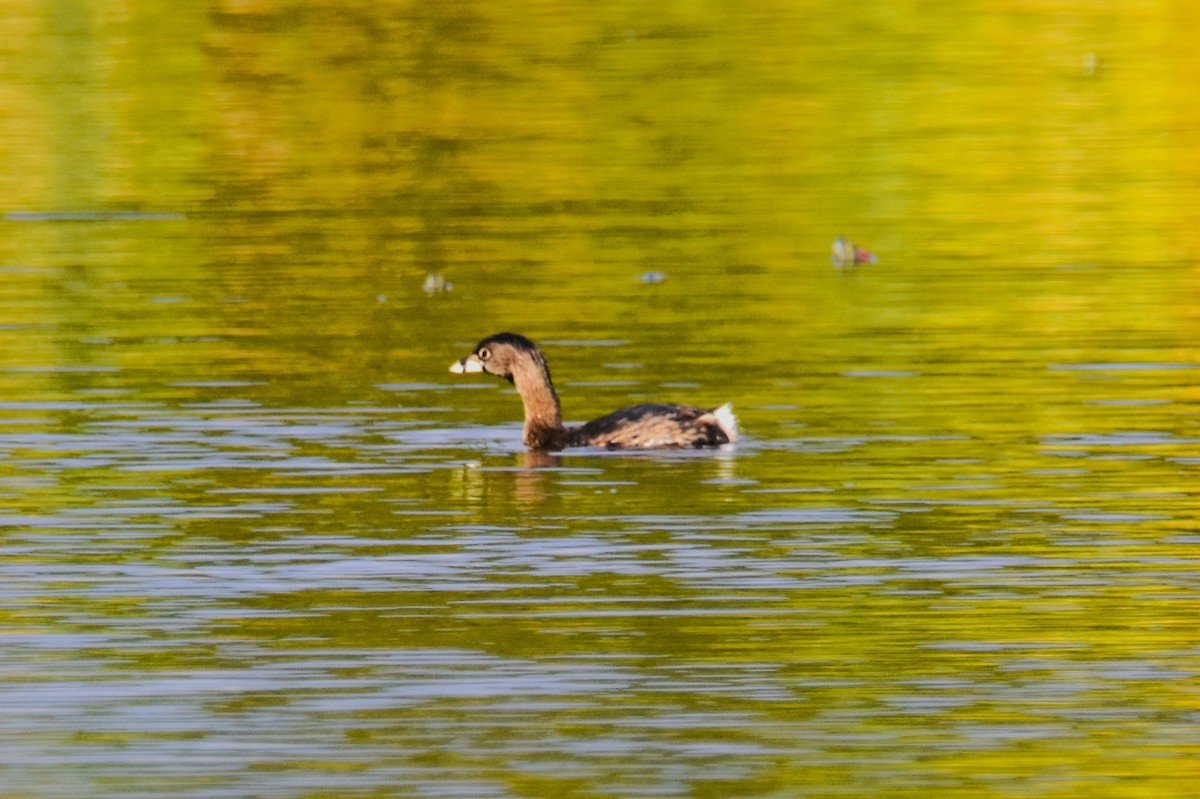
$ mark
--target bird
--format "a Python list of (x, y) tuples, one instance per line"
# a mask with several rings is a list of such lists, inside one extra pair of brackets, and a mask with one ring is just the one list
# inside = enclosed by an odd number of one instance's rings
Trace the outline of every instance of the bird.
[(729, 403), (710, 409), (672, 403), (648, 403), (627, 407), (578, 426), (567, 427), (562, 423), (561, 408), (545, 358), (534, 342), (520, 334), (502, 332), (483, 338), (470, 354), (451, 364), (450, 371), (455, 374), (486, 373), (506, 379), (514, 385), (524, 404), (523, 442), (531, 449), (555, 451), (570, 447), (596, 447), (606, 449), (666, 449), (720, 447), (733, 444), (738, 439), (738, 424)]
[(835, 267), (840, 269), (866, 263), (875, 263), (878, 259), (874, 254), (856, 245), (845, 237), (839, 236), (834, 240), (831, 255), (831, 260)]

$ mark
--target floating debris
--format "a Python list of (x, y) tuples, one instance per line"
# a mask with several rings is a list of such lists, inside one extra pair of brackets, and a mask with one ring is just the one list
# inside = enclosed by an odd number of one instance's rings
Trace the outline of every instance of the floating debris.
[(431, 273), (426, 276), (423, 285), (423, 290), (430, 295), (438, 293), (448, 292), (453, 289), (453, 284), (448, 281), (439, 273)]
[(840, 236), (833, 241), (831, 260), (836, 268), (846, 268), (868, 263), (874, 263), (878, 260), (874, 254), (856, 245), (846, 238)]
[(642, 274), (640, 277), (641, 282), (648, 284), (655, 284), (663, 282), (667, 279), (667, 275), (664, 273), (656, 271), (649, 271)]

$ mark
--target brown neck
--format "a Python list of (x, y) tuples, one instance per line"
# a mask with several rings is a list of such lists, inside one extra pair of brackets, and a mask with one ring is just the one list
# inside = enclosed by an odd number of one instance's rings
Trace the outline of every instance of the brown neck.
[(532, 353), (518, 358), (512, 371), (513, 382), (523, 401), (525, 414), (524, 439), (527, 446), (540, 449), (556, 449), (561, 447), (564, 433), (559, 401), (552, 385), (548, 368), (540, 354)]

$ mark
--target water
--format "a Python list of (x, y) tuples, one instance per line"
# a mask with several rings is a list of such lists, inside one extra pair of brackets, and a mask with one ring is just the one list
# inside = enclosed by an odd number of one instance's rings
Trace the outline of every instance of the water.
[[(16, 797), (623, 796), (1190, 796), (1200, 775), (1200, 651), (1194, 631), (1200, 434), (1194, 102), (1198, 14), (1163, 5), (985, 3), (942, 9), (834, 4), (577, 8), (461, 3), (340, 9), (243, 2), (190, 13), (63, 3), (5, 14), (0, 120), (0, 707), (0, 795)], [(483, 335), (511, 328), (543, 343), (570, 421), (649, 399), (734, 404), (746, 436), (732, 452), (535, 455), (520, 445), (520, 402), (504, 382), (446, 372)], [(876, 252), (879, 262), (838, 273), (828, 259), (838, 234)], [(426, 293), (431, 273), (453, 288)]]

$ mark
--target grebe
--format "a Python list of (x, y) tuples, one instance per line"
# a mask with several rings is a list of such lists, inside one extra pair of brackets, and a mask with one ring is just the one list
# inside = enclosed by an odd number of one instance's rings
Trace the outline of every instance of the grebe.
[(522, 399), (525, 413), (524, 443), (533, 449), (556, 450), (568, 447), (592, 446), (610, 449), (639, 448), (692, 448), (715, 447), (733, 443), (737, 437), (737, 422), (729, 403), (710, 410), (681, 404), (651, 403), (636, 405), (609, 414), (577, 427), (563, 427), (559, 402), (545, 359), (535, 344), (523, 336), (512, 333), (498, 333), (482, 340), (471, 354), (453, 363), (449, 371), (458, 374), (486, 372), (506, 379), (513, 383)]

